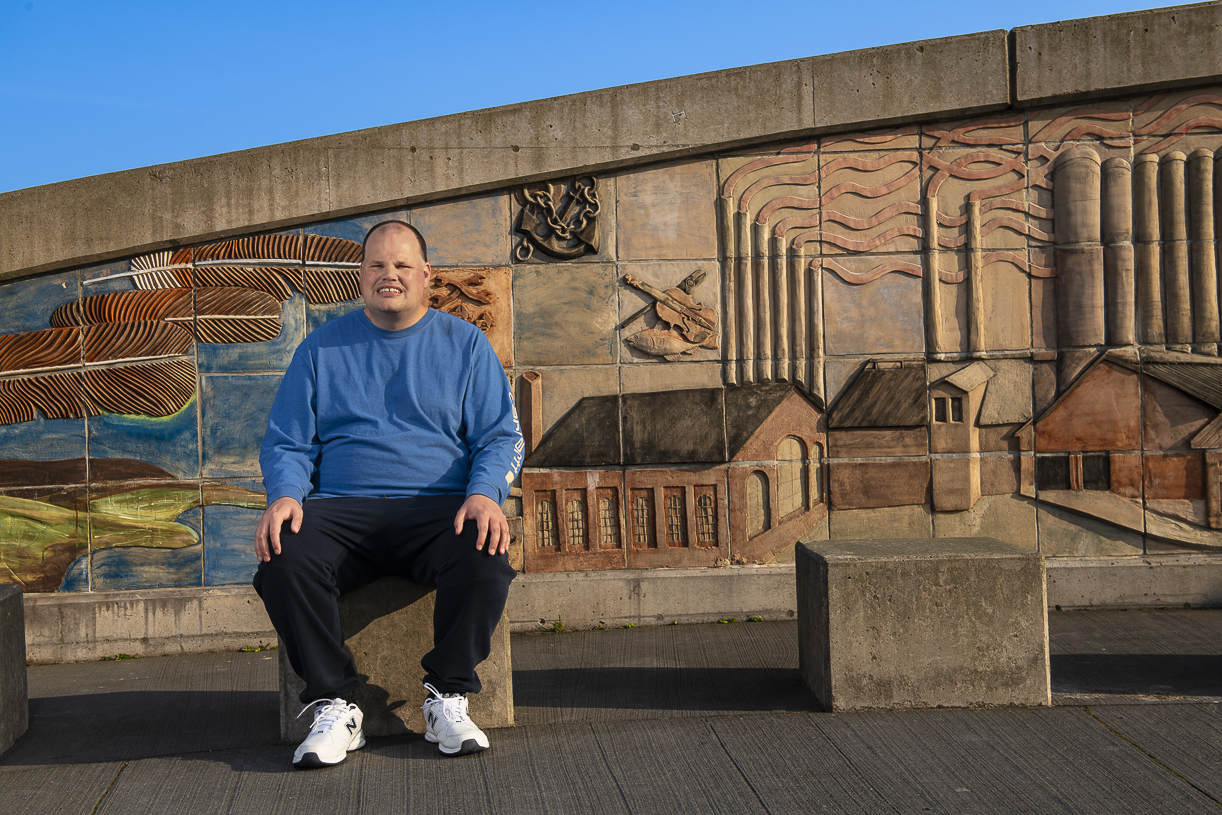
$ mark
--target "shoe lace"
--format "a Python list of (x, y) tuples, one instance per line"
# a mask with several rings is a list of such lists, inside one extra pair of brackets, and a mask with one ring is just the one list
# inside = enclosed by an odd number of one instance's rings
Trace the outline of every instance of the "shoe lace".
[(469, 721), (468, 712), (468, 701), (465, 695), (452, 693), (448, 694), (443, 694), (430, 684), (425, 683), (424, 687), (432, 694), (422, 705), (422, 710), (427, 711), (432, 708), (439, 708), (439, 715), (447, 721), (453, 723)]
[[(342, 699), (324, 700), (314, 703), (314, 719), (311, 734), (323, 732), (333, 727), (342, 716), (346, 714), (351, 706)], [(295, 718), (299, 718), (305, 711), (311, 709), (309, 704)]]

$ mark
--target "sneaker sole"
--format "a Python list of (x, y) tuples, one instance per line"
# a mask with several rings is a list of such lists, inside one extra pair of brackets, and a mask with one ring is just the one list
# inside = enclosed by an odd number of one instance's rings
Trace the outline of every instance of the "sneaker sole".
[(464, 741), (458, 749), (454, 751), (450, 751), (445, 748), (438, 742), (439, 751), (444, 755), (452, 757), (457, 757), (484, 751), (488, 749), (488, 746), (482, 745), (475, 739), (469, 739)]
[[(318, 769), (328, 767), (336, 766), (342, 763), (346, 760), (347, 754), (345, 753), (338, 761), (332, 762), (323, 762), (316, 752), (308, 752), (303, 755), (299, 761), (293, 762), (294, 769)], [(366, 742), (362, 736), (357, 744), (348, 748), (347, 753), (361, 748), (365, 746)]]

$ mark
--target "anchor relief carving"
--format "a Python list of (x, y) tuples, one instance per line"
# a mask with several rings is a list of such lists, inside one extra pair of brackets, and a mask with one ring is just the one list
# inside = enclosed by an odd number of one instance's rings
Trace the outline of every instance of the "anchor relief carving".
[(599, 236), (598, 217), (600, 210), (597, 178), (584, 176), (562, 184), (544, 182), (525, 186), (516, 191), (515, 196), (521, 210), (515, 230), (523, 236), (513, 254), (518, 262), (529, 262), (537, 249), (556, 259), (571, 260), (587, 254), (597, 254), (599, 250)]

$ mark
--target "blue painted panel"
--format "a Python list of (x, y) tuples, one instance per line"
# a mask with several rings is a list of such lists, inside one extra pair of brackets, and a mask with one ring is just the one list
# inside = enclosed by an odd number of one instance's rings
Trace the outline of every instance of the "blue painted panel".
[(16, 333), (50, 328), (50, 317), (54, 310), (61, 305), (78, 299), (80, 289), (78, 273), (74, 271), (19, 281), (5, 285), (1, 289), (4, 307), (0, 312), (0, 334)]
[(47, 420), (38, 415), (34, 421), (0, 426), (0, 458), (46, 461), (76, 458), (83, 458), (86, 454), (86, 428), (84, 419), (63, 419)]
[(256, 525), (262, 514), (262, 510), (224, 505), (212, 505), (204, 508), (204, 538), (205, 542), (204, 581), (206, 586), (233, 585), (250, 585), (257, 566), (253, 542)]
[(329, 237), (335, 237), (354, 241), (358, 243), (362, 242), (369, 228), (380, 222), (388, 220), (397, 220), (408, 221), (406, 210), (398, 209), (384, 212), (365, 215), (349, 219), (310, 225), (304, 228), (305, 234), (314, 234)]
[(202, 377), (201, 438), (204, 477), (246, 477), (259, 475), (258, 456), (271, 407), (282, 378), (282, 374), (233, 374), (229, 375), (209, 375)]
[(89, 559), (87, 555), (77, 559), (71, 564), (58, 591), (65, 592), (88, 591), (88, 563)]
[(282, 304), (281, 316), (282, 326), (280, 333), (275, 339), (266, 342), (221, 344), (199, 343), (197, 347), (199, 370), (203, 373), (214, 373), (268, 371), (283, 371), (288, 365), (296, 348), (305, 337), (306, 309), (305, 297), (297, 294)]
[(181, 478), (195, 478), (199, 476), (199, 450), (196, 397), (191, 399), (183, 409), (169, 417), (151, 417), (105, 414), (89, 419), (90, 457), (95, 458), (122, 458), (142, 460), (157, 465)]
[(91, 555), (91, 566), (94, 591), (201, 586), (203, 545), (197, 544), (179, 549), (162, 549), (142, 547), (121, 547), (102, 550)]
[(127, 291), (134, 290), (135, 286), (131, 276), (127, 274), (130, 270), (130, 259), (125, 259), (120, 261), (89, 267), (82, 270), (82, 278), (81, 295), (85, 297), (119, 291)]
[(307, 312), (306, 333), (308, 334), (327, 322), (364, 307), (363, 301), (358, 299), (335, 304), (312, 304), (308, 306)]

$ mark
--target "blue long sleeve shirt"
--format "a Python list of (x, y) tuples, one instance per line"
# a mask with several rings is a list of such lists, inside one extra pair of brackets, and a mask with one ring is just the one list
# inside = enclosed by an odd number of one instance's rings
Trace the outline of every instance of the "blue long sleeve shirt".
[(329, 322), (312, 332), (296, 351), (274, 401), (260, 456), (268, 505), (284, 495), (298, 499), (346, 496), (408, 497), (417, 495), (482, 494), (502, 504), (521, 465), (524, 445), (508, 381), (488, 340), (475, 326), (431, 308), (420, 321), (406, 329), (389, 331), (376, 327), (361, 309)]

